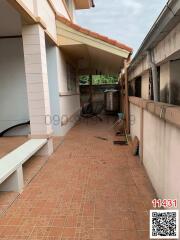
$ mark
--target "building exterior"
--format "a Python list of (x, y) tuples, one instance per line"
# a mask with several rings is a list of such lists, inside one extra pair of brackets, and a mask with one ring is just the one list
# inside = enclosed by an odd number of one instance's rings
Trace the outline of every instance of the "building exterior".
[(0, 123), (0, 132), (15, 125), (30, 122), (30, 127), (22, 126), (12, 133), (12, 135), (28, 135), (32, 138), (37, 138), (41, 137), (50, 139), (47, 150), (49, 155), (53, 150), (51, 138), (53, 135), (60, 136), (65, 135), (78, 119), (80, 111), (80, 98), (79, 93), (78, 78), (80, 74), (111, 73), (119, 73), (124, 65), (124, 60), (130, 57), (132, 49), (123, 44), (78, 26), (75, 22), (74, 11), (91, 8), (94, 4), (92, 0), (0, 0), (0, 14), (2, 21), (0, 21), (0, 107), (1, 114)]
[(179, 172), (180, 166), (179, 155), (180, 133), (180, 83), (179, 79), (180, 75), (180, 14), (180, 1), (176, 0), (170, 0), (165, 7), (150, 31), (147, 35), (139, 50), (130, 64), (127, 70), (128, 74), (129, 96), (130, 94), (130, 129), (132, 138), (136, 136), (140, 139), (140, 156), (143, 163), (159, 198), (164, 199), (178, 199), (180, 202), (180, 179)]
[[(79, 117), (81, 108), (80, 104), (79, 81), (79, 75), (106, 74), (118, 74), (126, 66), (122, 74), (122, 91), (121, 100), (123, 104), (122, 109), (126, 116), (126, 125), (132, 137), (137, 137), (140, 142), (140, 157), (158, 197), (162, 199), (176, 199), (180, 202), (180, 176), (179, 172), (180, 166), (179, 155), (180, 133), (180, 83), (179, 79), (180, 73), (180, 0), (169, 0), (167, 4), (145, 39), (133, 60), (130, 63), (131, 48), (123, 44), (77, 25), (75, 19), (75, 10), (89, 9), (94, 6), (93, 0), (0, 0), (0, 7), (0, 126), (0, 133), (17, 125), (17, 128), (11, 131), (11, 136), (26, 135), (33, 139), (40, 138), (45, 141), (38, 149), (32, 150), (30, 155), (25, 150), (25, 160), (36, 153), (50, 156), (53, 151), (52, 136), (63, 136), (72, 128)], [(5, 176), (1, 182), (5, 180), (10, 180), (11, 184), (5, 182), (6, 188), (18, 185), (19, 178), (23, 189), (23, 177), (22, 168), (23, 160), (20, 164), (16, 162), (16, 168)], [(139, 182), (145, 182), (141, 186), (144, 192), (143, 196), (148, 195), (147, 189), (151, 187), (142, 174), (138, 175), (139, 168), (134, 172)], [(24, 152), (20, 151), (15, 155), (11, 155), (11, 162), (17, 159)], [(3, 163), (8, 171), (12, 170), (8, 161)], [(126, 175), (131, 173), (127, 171), (122, 177), (126, 187)], [(133, 168), (138, 167), (132, 161)], [(115, 183), (119, 184), (119, 177)], [(142, 202), (135, 202), (138, 206)], [(127, 153), (125, 160), (129, 158)], [(11, 175), (12, 179), (7, 179)]]
[(180, 100), (179, 89), (180, 87), (178, 79), (179, 72), (178, 71), (180, 62), (179, 59), (179, 18), (178, 16), (180, 4), (179, 1), (168, 1), (168, 3), (165, 7), (157, 20), (148, 34), (141, 46), (138, 52), (132, 61), (129, 70), (129, 79), (133, 84), (137, 86), (140, 79), (141, 83), (141, 89), (139, 92), (135, 91), (133, 95), (141, 95), (144, 99), (151, 100), (154, 94), (153, 89), (151, 82), (152, 76), (151, 71), (149, 71), (149, 65), (155, 64), (156, 69), (157, 81), (157, 90), (158, 98), (157, 100), (162, 102), (176, 105), (180, 105)]

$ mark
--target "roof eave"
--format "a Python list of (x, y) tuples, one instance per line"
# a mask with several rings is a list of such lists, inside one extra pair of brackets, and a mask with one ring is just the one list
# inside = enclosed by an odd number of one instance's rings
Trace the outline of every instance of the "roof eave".
[[(180, 10), (180, 1), (176, 0), (169, 0), (165, 6), (157, 19), (148, 33), (145, 38), (136, 54), (132, 60), (129, 69), (130, 69), (136, 65), (143, 56), (145, 56), (146, 52), (151, 49), (156, 45), (157, 45), (159, 41), (165, 37), (172, 28), (173, 30), (173, 28), (178, 21), (178, 14), (177, 14)], [(172, 25), (170, 24), (174, 18), (177, 18), (177, 21), (174, 21)], [(169, 28), (167, 32), (166, 27), (170, 27)], [(174, 15), (173, 13), (174, 11)]]
[(75, 29), (75, 30), (84, 34), (87, 35), (104, 42), (108, 44), (113, 46), (114, 47), (121, 49), (122, 51), (126, 51), (128, 54), (128, 59), (132, 55), (133, 49), (126, 45), (115, 40), (111, 39), (107, 37), (91, 31), (71, 22), (67, 19), (62, 16), (56, 16), (56, 20), (57, 20), (66, 25), (70, 27), (71, 28)]

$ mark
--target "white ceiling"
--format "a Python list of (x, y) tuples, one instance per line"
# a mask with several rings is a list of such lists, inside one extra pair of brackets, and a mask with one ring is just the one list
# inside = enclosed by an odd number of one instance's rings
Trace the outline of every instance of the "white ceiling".
[(13, 7), (8, 4), (7, 0), (0, 0), (0, 36), (8, 36), (21, 35), (21, 18), (18, 12), (16, 12), (13, 8)]

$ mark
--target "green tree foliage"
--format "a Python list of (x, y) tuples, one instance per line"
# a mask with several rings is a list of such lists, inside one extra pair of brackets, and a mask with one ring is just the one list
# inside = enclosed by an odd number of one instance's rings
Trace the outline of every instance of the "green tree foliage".
[[(93, 75), (92, 77), (92, 81), (93, 85), (109, 84), (117, 84), (118, 82), (118, 76), (114, 75)], [(82, 75), (84, 76), (80, 76), (80, 85), (89, 85), (89, 76), (87, 75)]]
[(80, 85), (88, 85), (89, 83), (89, 76), (87, 75), (83, 75), (81, 76), (80, 77)]

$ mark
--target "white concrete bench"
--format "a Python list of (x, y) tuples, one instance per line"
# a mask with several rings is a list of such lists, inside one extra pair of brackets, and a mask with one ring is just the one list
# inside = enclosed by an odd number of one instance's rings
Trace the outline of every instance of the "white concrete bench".
[(47, 144), (47, 139), (33, 139), (29, 140), (25, 143), (2, 158), (0, 160), (0, 191), (9, 191), (22, 192), (24, 185), (24, 183), (22, 165), (36, 153), (45, 145)]

